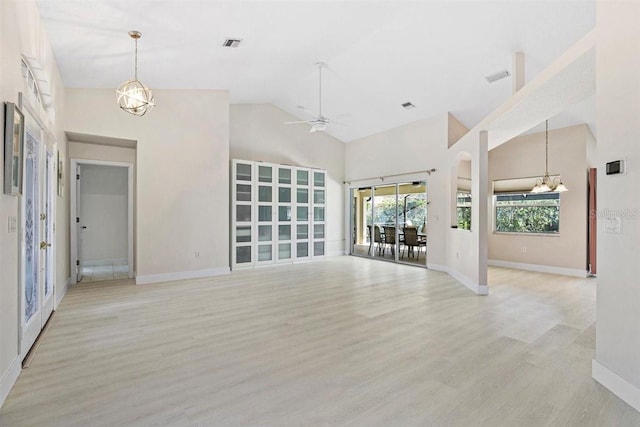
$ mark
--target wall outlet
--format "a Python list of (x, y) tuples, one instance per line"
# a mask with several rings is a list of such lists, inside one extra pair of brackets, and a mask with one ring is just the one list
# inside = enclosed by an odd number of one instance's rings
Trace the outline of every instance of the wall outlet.
[(200, 253), (201, 252), (197, 251), (195, 253), (195, 258), (199, 258), (200, 257)]
[(522, 250), (522, 253), (527, 253), (527, 247), (525, 246), (523, 246), (521, 250)]

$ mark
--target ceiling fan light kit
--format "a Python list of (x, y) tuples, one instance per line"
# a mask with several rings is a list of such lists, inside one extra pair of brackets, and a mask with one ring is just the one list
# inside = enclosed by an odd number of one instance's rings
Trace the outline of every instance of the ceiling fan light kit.
[(311, 125), (309, 132), (313, 133), (326, 130), (330, 124), (342, 124), (329, 119), (322, 114), (322, 69), (327, 67), (326, 63), (320, 61), (315, 64), (318, 69), (319, 77), (318, 113), (317, 116), (308, 110), (301, 106), (297, 106), (297, 108), (312, 116), (311, 120), (285, 122), (284, 124), (295, 124), (306, 123)]
[(118, 106), (123, 110), (133, 115), (139, 116), (143, 116), (155, 106), (153, 94), (150, 89), (138, 80), (137, 73), (138, 40), (142, 37), (141, 32), (133, 30), (128, 33), (130, 37), (135, 40), (135, 64), (134, 79), (122, 83), (116, 90), (116, 94)]

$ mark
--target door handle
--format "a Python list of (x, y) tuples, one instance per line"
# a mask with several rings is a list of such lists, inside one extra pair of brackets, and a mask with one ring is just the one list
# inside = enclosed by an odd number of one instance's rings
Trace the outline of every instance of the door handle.
[(43, 240), (40, 244), (40, 249), (46, 249), (47, 247), (51, 247), (51, 244), (44, 241)]

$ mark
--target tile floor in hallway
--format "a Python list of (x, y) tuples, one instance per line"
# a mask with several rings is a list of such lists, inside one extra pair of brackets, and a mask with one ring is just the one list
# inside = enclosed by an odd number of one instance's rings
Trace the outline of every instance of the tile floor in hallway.
[(128, 265), (114, 264), (109, 265), (87, 265), (83, 266), (81, 283), (111, 280), (119, 280), (128, 278)]

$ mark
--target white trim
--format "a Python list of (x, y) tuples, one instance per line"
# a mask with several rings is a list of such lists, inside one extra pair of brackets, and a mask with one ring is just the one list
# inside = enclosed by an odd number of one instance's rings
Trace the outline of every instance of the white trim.
[(56, 310), (64, 297), (66, 294), (71, 283), (71, 277), (67, 278), (65, 284), (61, 290), (56, 287), (55, 300), (54, 310)]
[(480, 285), (476, 283), (471, 279), (464, 275), (460, 273), (456, 270), (450, 267), (443, 265), (427, 263), (427, 268), (432, 270), (446, 273), (462, 284), (470, 289), (475, 293), (482, 296), (488, 295), (488, 285)]
[(128, 278), (132, 279), (135, 277), (133, 265), (134, 253), (133, 243), (134, 241), (133, 230), (134, 212), (133, 214), (134, 196), (134, 181), (133, 177), (134, 163), (120, 162), (75, 158), (71, 158), (70, 177), (71, 181), (70, 190), (70, 214), (69, 218), (70, 232), (70, 251), (71, 257), (69, 258), (72, 284), (76, 284), (76, 275), (72, 273), (76, 270), (76, 261), (78, 258), (78, 245), (77, 226), (75, 220), (77, 216), (77, 179), (75, 179), (78, 164), (86, 164), (121, 167), (126, 167), (128, 172), (128, 223), (127, 227), (128, 241), (127, 245), (128, 259)]
[(638, 411), (640, 411), (640, 388), (632, 384), (594, 359), (592, 361), (592, 378), (608, 389), (622, 400)]
[(441, 272), (448, 273), (448, 269), (446, 266), (438, 264), (435, 264), (427, 262), (427, 268), (432, 270)]
[(572, 269), (560, 267), (542, 265), (521, 263), (507, 261), (495, 260), (488, 260), (488, 265), (491, 266), (516, 269), (530, 271), (553, 274), (585, 278), (589, 276), (586, 270)]
[(451, 267), (447, 267), (447, 273), (452, 277), (462, 284), (470, 289), (478, 295), (488, 295), (488, 285), (480, 285), (474, 281)]
[(9, 367), (5, 372), (0, 380), (0, 408), (1, 408), (9, 394), (12, 388), (19, 376), (21, 372), (21, 363), (20, 358), (16, 356)]
[(136, 284), (138, 285), (182, 280), (203, 278), (230, 274), (230, 267), (223, 267), (221, 268), (206, 269), (200, 270), (168, 273), (145, 275), (138, 275), (136, 278)]

